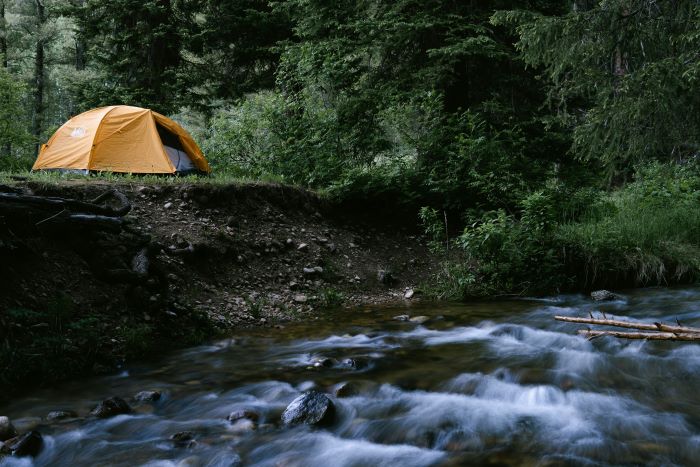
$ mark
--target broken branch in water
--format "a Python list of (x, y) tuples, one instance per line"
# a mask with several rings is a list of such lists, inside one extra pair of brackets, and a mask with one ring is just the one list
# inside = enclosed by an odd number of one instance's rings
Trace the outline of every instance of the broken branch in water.
[(700, 333), (682, 333), (660, 332), (631, 332), (611, 331), (579, 330), (578, 333), (586, 337), (590, 340), (604, 336), (610, 336), (618, 338), (631, 339), (656, 340), (699, 341), (700, 341)]
[(669, 340), (692, 341), (700, 341), (700, 328), (666, 325), (658, 322), (652, 323), (645, 323), (612, 319), (605, 319), (585, 318), (559, 316), (555, 316), (555, 320), (568, 322), (634, 329), (652, 332), (631, 332), (609, 331), (579, 330), (578, 333), (592, 339), (603, 336), (609, 336), (628, 339)]

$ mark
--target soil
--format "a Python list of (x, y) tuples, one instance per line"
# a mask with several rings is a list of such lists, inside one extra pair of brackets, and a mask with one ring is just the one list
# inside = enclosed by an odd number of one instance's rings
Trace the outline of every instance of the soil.
[[(135, 183), (109, 184), (101, 181), (51, 183), (21, 182), (11, 188), (26, 194), (89, 200), (115, 187), (133, 204), (124, 228), (117, 233), (83, 228), (37, 228), (33, 225), (15, 226), (11, 216), (0, 214), (0, 324), (6, 348), (37, 340), (35, 333), (72, 330), (71, 323), (99, 327), (99, 342), (89, 341), (97, 356), (94, 371), (104, 371), (133, 353), (134, 340), (144, 354), (166, 340), (169, 346), (190, 344), (241, 326), (282, 326), (289, 320), (311, 319), (330, 307), (345, 306), (350, 314), (357, 305), (384, 303), (419, 299), (418, 286), (429, 279), (435, 266), (423, 240), (415, 230), (415, 218), (398, 216), (378, 218), (379, 206), (338, 205), (300, 188), (270, 184), (183, 184), (147, 185)], [(66, 341), (80, 354), (80, 340), (64, 331)], [(138, 257), (147, 259), (147, 269), (136, 275)], [(22, 379), (52, 380), (30, 371)], [(20, 356), (8, 364), (22, 363)]]

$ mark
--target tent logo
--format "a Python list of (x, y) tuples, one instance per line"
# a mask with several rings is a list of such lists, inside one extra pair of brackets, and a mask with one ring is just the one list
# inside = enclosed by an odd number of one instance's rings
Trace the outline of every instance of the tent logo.
[(86, 132), (85, 128), (81, 127), (76, 127), (71, 133), (70, 137), (79, 138), (85, 136)]

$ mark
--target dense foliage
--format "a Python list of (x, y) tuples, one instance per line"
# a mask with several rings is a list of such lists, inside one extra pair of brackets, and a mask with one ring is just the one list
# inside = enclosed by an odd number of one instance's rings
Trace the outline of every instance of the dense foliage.
[(378, 0), (325, 2), (318, 0), (113, 0), (0, 0), (0, 168), (27, 168), (40, 144), (68, 117), (94, 106), (120, 103), (152, 107), (181, 121), (195, 135), (218, 176), (265, 177), (319, 189), (340, 200), (367, 200), (420, 218), (445, 264), (441, 282), (444, 295), (459, 296), (503, 292), (526, 293), (610, 283), (633, 284), (693, 279), (700, 270), (696, 219), (700, 141), (700, 7), (696, 1), (614, 0), (559, 2), (553, 0), (444, 2), (436, 0)]

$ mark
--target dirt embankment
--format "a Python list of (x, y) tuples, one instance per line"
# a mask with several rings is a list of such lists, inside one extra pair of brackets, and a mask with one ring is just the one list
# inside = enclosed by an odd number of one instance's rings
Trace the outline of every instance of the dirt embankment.
[[(124, 184), (116, 187), (133, 205), (122, 228), (114, 231), (52, 223), (18, 225), (12, 215), (0, 213), (0, 345), (4, 345), (1, 364), (16, 374), (5, 381), (28, 379), (50, 380), (62, 377), (62, 372), (106, 369), (126, 356), (147, 352), (159, 344), (186, 345), (243, 325), (284, 326), (284, 321), (311, 318), (326, 307), (405, 300), (406, 291), (427, 280), (431, 273), (431, 257), (420, 237), (412, 230), (413, 218), (404, 225), (377, 220), (377, 206), (338, 207), (308, 191), (277, 185), (152, 185)], [(52, 185), (24, 183), (11, 188), (22, 193), (88, 200), (115, 186), (98, 183), (64, 183)], [(64, 358), (71, 365), (45, 368), (46, 354)]]

